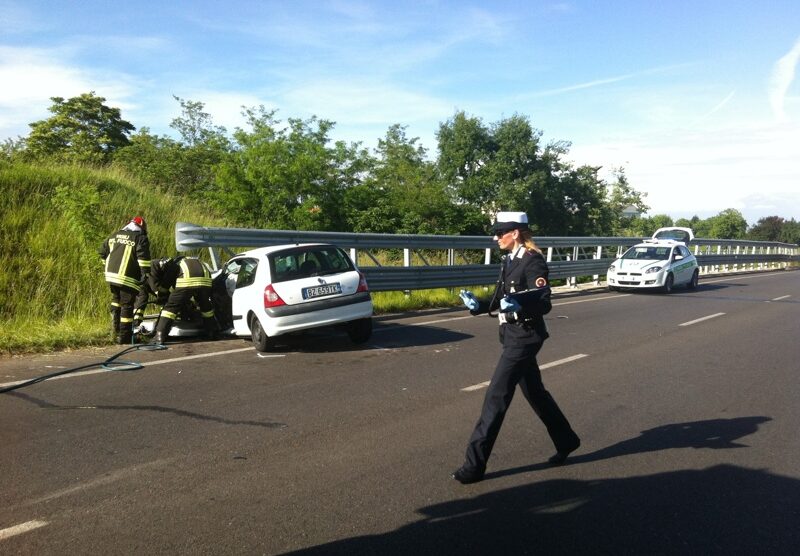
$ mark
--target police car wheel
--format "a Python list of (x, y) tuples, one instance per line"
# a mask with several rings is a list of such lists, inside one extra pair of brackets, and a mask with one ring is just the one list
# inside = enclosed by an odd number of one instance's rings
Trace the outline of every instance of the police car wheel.
[(696, 268), (691, 279), (687, 285), (688, 289), (692, 289), (692, 290), (697, 288), (699, 279), (699, 272)]
[(252, 342), (257, 351), (262, 352), (266, 352), (271, 348), (273, 343), (271, 338), (265, 332), (257, 317), (253, 316), (250, 325)]
[(667, 275), (663, 288), (663, 292), (666, 293), (671, 293), (673, 289), (674, 282), (674, 278), (672, 274), (671, 273)]

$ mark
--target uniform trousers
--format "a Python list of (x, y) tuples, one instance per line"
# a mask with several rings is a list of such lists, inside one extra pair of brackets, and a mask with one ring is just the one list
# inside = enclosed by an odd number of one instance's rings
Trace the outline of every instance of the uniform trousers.
[(465, 465), (473, 469), (485, 470), (489, 457), (518, 384), (531, 407), (544, 424), (550, 437), (558, 451), (573, 449), (579, 439), (553, 398), (543, 385), (536, 355), (541, 348), (542, 342), (526, 344), (517, 344), (504, 347), (485, 396), (481, 415), (468, 442)]
[(118, 343), (127, 343), (131, 341), (134, 305), (138, 292), (134, 289), (127, 286), (123, 286), (113, 283), (109, 283), (112, 296), (111, 308), (112, 318), (112, 328), (117, 337)]

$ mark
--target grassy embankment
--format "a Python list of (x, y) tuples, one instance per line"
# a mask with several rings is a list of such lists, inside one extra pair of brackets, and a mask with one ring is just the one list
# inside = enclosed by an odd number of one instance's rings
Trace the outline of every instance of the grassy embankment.
[[(108, 307), (110, 294), (102, 275), (102, 262), (97, 253), (103, 239), (126, 223), (133, 215), (142, 215), (147, 219), (153, 257), (175, 255), (174, 228), (176, 222), (184, 221), (213, 226), (226, 225), (222, 217), (211, 213), (208, 207), (188, 199), (176, 198), (153, 191), (118, 172), (77, 167), (0, 164), (0, 332), (0, 354), (35, 352), (109, 344), (111, 340)], [(422, 308), (460, 305), (458, 298), (450, 289), (414, 291), (409, 297), (401, 292), (377, 292), (373, 294), (376, 312), (392, 312)]]

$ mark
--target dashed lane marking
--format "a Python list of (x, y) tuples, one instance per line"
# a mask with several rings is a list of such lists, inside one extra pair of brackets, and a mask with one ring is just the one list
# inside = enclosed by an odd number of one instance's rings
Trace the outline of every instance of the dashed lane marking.
[(783, 296), (777, 297), (770, 300), (771, 301), (779, 301), (791, 297), (791, 295), (785, 295)]
[(14, 526), (0, 530), (0, 541), (11, 537), (17, 535), (28, 532), (41, 527), (48, 525), (48, 522), (39, 520), (33, 520)]
[[(542, 370), (564, 364), (584, 358), (588, 356), (588, 354), (577, 354), (572, 356), (544, 364), (539, 367)], [(461, 391), (468, 392), (479, 390), (486, 387), (490, 384), (490, 381), (486, 381), (475, 385), (462, 388)]]
[(687, 326), (691, 325), (711, 319), (721, 316), (725, 315), (727, 313), (721, 312), (719, 313), (713, 314), (690, 321), (679, 324), (679, 326)]

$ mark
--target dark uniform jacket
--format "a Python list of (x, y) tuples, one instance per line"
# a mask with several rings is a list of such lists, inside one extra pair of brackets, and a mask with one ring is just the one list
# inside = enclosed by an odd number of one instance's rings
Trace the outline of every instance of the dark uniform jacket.
[(105, 260), (105, 279), (108, 283), (127, 287), (139, 291), (142, 283), (149, 271), (151, 260), (149, 239), (146, 234), (139, 231), (120, 230), (105, 240), (99, 252), (100, 256)]
[(210, 269), (200, 260), (193, 257), (178, 257), (174, 259), (167, 259), (165, 263), (154, 265), (149, 276), (149, 287), (162, 300), (166, 297), (171, 289), (211, 287), (212, 283)]
[(475, 315), (485, 313), (491, 314), (499, 309), (501, 298), (510, 295), (520, 303), (522, 309), (516, 313), (508, 313), (501, 319), (500, 330), (500, 342), (506, 345), (541, 343), (549, 336), (543, 317), (552, 309), (548, 276), (549, 272), (545, 259), (540, 253), (520, 248), (519, 250), (507, 256), (501, 265), (501, 273), (493, 296), (489, 302), (481, 301), (477, 310), (470, 312)]

